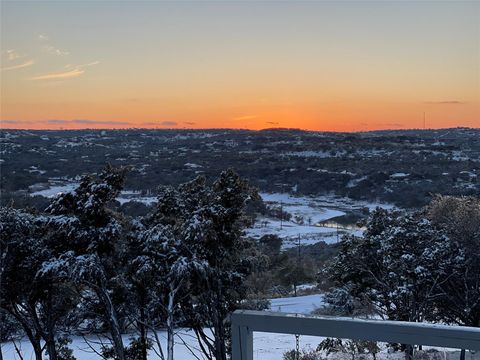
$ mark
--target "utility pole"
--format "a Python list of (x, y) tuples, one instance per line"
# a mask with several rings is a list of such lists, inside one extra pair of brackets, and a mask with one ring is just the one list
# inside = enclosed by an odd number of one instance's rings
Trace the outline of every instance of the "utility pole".
[[(299, 275), (301, 263), (300, 261), (301, 259), (301, 246), (300, 248), (301, 243), (301, 239), (300, 234), (298, 234), (297, 241), (297, 247), (298, 251), (297, 256), (297, 266), (296, 264), (297, 269), (297, 273), (295, 277)], [(298, 278), (296, 278), (294, 282), (294, 297), (297, 297), (297, 284)]]
[(281, 231), (283, 227), (283, 203), (284, 202), (280, 201), (280, 227)]
[(298, 235), (297, 241), (298, 253), (298, 264), (300, 264), (300, 262), (301, 256), (300, 258), (301, 252), (301, 247), (300, 249), (301, 243), (301, 238), (299, 233)]

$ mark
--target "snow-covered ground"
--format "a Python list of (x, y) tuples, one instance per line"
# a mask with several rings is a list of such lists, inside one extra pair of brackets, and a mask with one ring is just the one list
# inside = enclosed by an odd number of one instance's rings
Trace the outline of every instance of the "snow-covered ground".
[(55, 185), (52, 185), (46, 189), (35, 191), (29, 194), (32, 196), (42, 196), (48, 198), (52, 198), (58, 194), (61, 193), (72, 191), (78, 187), (80, 183), (76, 182), (70, 182), (72, 183), (67, 183)]
[(146, 205), (150, 205), (157, 202), (157, 198), (154, 196), (141, 196), (136, 194), (132, 195), (126, 194), (122, 191), (122, 193), (115, 199), (121, 203), (122, 205), (130, 201), (138, 202), (142, 203)]
[[(254, 352), (256, 355), (256, 359), (275, 360), (281, 360), (283, 352), (293, 349), (295, 344), (295, 338), (291, 335), (287, 335), (268, 333), (256, 333), (254, 336)], [(308, 314), (323, 304), (323, 295), (309, 295), (307, 296), (291, 297), (272, 299), (270, 311), (290, 313)], [(73, 350), (77, 360), (98, 360), (99, 356), (88, 347), (91, 346), (97, 351), (101, 348), (100, 342), (107, 342), (105, 338), (94, 336), (88, 336), (85, 338), (78, 336), (73, 336), (70, 346)], [(176, 359), (187, 360), (192, 360), (196, 359), (188, 349), (184, 342), (195, 351), (196, 355), (203, 359), (199, 351), (196, 347), (195, 335), (187, 329), (179, 329), (177, 335), (175, 351)], [(15, 350), (13, 343), (9, 342), (7, 343), (2, 343), (2, 349), (5, 360), (20, 360)], [(25, 360), (34, 360), (30, 343), (26, 340), (17, 341), (17, 345), (22, 351)], [(301, 341), (302, 347), (307, 346), (316, 347), (321, 339), (317, 337), (302, 336)], [(163, 330), (159, 332), (163, 348), (166, 349), (166, 334)], [(156, 360), (159, 358), (152, 349), (149, 355), (149, 359)], [(123, 339), (127, 344), (129, 341), (129, 335), (124, 335)]]
[[(80, 182), (64, 182), (62, 183), (51, 183), (48, 188), (31, 192), (29, 196), (42, 196), (48, 198), (52, 198), (61, 193), (69, 192), (75, 190), (79, 186)], [(147, 205), (150, 205), (156, 202), (157, 200), (155, 196), (142, 196), (140, 191), (125, 190), (120, 193), (116, 200), (123, 204), (130, 201), (134, 201), (143, 203)]]
[[(291, 240), (295, 243), (300, 235), (301, 241), (307, 241), (311, 239), (315, 239), (314, 242), (318, 242), (320, 237), (335, 234), (335, 229), (311, 225), (303, 225), (297, 224), (291, 221), (283, 221), (281, 224), (280, 220), (269, 218), (259, 217), (254, 227), (246, 230), (246, 235), (258, 239), (267, 234), (274, 234), (285, 240)], [(301, 243), (305, 244), (307, 243), (303, 242)]]
[(317, 203), (317, 198), (301, 197), (297, 197), (284, 193), (260, 193), (263, 200), (268, 204), (278, 205), (282, 204), (283, 210), (292, 214), (292, 218), (298, 216), (303, 218), (304, 223), (310, 223), (313, 225), (332, 218), (345, 215), (345, 212), (329, 207), (319, 206)]
[[(295, 337), (290, 335), (271, 333), (254, 333), (254, 360), (281, 360), (284, 352), (291, 350), (295, 348)], [(175, 352), (175, 359), (182, 360), (189, 360), (206, 359), (197, 348), (193, 333), (184, 329), (179, 331), (176, 337)], [(101, 360), (101, 357), (94, 352), (89, 346), (93, 347), (97, 352), (100, 349), (99, 338), (91, 336), (86, 337), (90, 345), (81, 337), (75, 336), (70, 346), (77, 360)], [(300, 336), (300, 348), (315, 348), (323, 338), (310, 336)], [(5, 360), (20, 360), (12, 343), (2, 343), (2, 349)], [(34, 360), (34, 358), (30, 344), (27, 340), (17, 341), (17, 346), (21, 349), (24, 360)], [(160, 358), (154, 350), (150, 350), (148, 356), (149, 360), (159, 360)], [(159, 333), (161, 339), (163, 348), (166, 349), (166, 335), (163, 331)], [(128, 343), (129, 339), (128, 335), (124, 335), (124, 343)], [(189, 346), (195, 353), (195, 357), (188, 348)], [(106, 342), (106, 339), (101, 340)], [(183, 342), (184, 340), (188, 347)]]
[[(254, 337), (254, 360), (281, 360), (284, 352), (289, 351), (295, 348), (295, 336), (273, 333), (265, 333), (255, 332)], [(271, 299), (271, 311), (277, 311), (291, 313), (307, 314), (324, 304), (322, 295), (310, 295), (306, 296)], [(102, 359), (90, 347), (99, 352), (102, 342), (107, 343), (106, 337), (90, 336), (85, 337), (73, 336), (69, 347), (73, 350), (77, 360), (97, 360)], [(187, 329), (179, 329), (176, 335), (175, 359), (184, 360), (192, 360), (205, 359), (197, 347), (194, 334)], [(301, 335), (299, 341), (301, 349), (315, 349), (324, 338), (311, 336)], [(12, 342), (1, 343), (4, 360), (20, 360)], [(28, 340), (16, 341), (17, 346), (21, 350), (24, 360), (35, 360)], [(386, 360), (401, 360), (405, 358), (402, 352), (390, 354), (383, 350), (381, 354), (377, 355), (377, 359)], [(441, 359), (458, 360), (458, 353), (449, 353), (442, 354)], [(159, 334), (164, 350), (166, 347), (166, 333), (159, 330)], [(332, 358), (338, 360), (349, 360), (352, 356), (339, 354)], [(153, 349), (149, 351), (149, 360), (156, 360), (160, 359)], [(123, 335), (125, 345), (129, 342), (130, 335)], [(480, 356), (476, 355), (466, 358), (478, 360)], [(191, 349), (196, 355), (191, 354)]]
[(360, 209), (365, 207), (371, 209), (378, 207), (386, 209), (390, 209), (394, 207), (394, 205), (380, 202), (371, 202), (355, 200), (349, 198), (332, 195), (326, 195), (311, 197), (299, 197), (286, 193), (260, 193), (264, 201), (295, 205), (296, 204), (309, 204), (315, 207), (333, 208), (342, 209)]
[(377, 207), (392, 208), (393, 206), (389, 204), (375, 203), (369, 203), (361, 201), (354, 201), (350, 199), (331, 196), (309, 197), (299, 197), (284, 193), (262, 193), (260, 194), (267, 205), (278, 208), (281, 206), (282, 210), (292, 215), (290, 221), (281, 221), (278, 219), (266, 217), (258, 217), (254, 226), (246, 230), (246, 235), (256, 239), (268, 234), (274, 234), (283, 239), (282, 249), (287, 249), (299, 245), (310, 245), (322, 241), (329, 243), (336, 243), (345, 233), (361, 236), (363, 232), (361, 228), (343, 229), (337, 232), (336, 228), (321, 226), (321, 223), (334, 218), (345, 215), (347, 212), (364, 208), (371, 210)]
[[(321, 241), (328, 243), (335, 243), (346, 233), (362, 236), (362, 229), (343, 229), (339, 231), (335, 228), (318, 225), (327, 220), (345, 215), (348, 211), (366, 208), (372, 209), (378, 206), (391, 209), (392, 205), (386, 204), (361, 202), (332, 196), (308, 197), (299, 197), (284, 193), (261, 193), (262, 198), (270, 206), (277, 207), (281, 205), (282, 209), (292, 215), (290, 221), (282, 221), (278, 219), (259, 216), (254, 226), (246, 230), (245, 235), (258, 239), (267, 234), (274, 234), (283, 239), (282, 249), (286, 249), (301, 245), (311, 245)], [(79, 185), (78, 181), (52, 181), (47, 188), (31, 192), (31, 196), (38, 195), (51, 198), (63, 192), (72, 191)], [(122, 204), (131, 201), (135, 201), (150, 205), (156, 203), (156, 196), (142, 196), (139, 191), (125, 190), (116, 199)]]
[(319, 294), (313, 294), (315, 295), (310, 295), (294, 297), (287, 297), (281, 298), (271, 299), (271, 305), (270, 310), (276, 312), (293, 313), (303, 314), (305, 315), (309, 314), (313, 311), (324, 306), (324, 302), (323, 295)]

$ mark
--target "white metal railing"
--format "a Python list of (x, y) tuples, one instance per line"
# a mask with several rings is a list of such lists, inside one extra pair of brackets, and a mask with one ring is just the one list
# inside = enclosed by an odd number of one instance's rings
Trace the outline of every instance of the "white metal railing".
[(253, 360), (253, 332), (263, 332), (305, 335), (375, 341), (407, 344), (424, 345), (473, 350), (480, 350), (480, 328), (394, 321), (369, 320), (335, 317), (308, 317), (296, 314), (245, 310), (237, 310), (231, 315), (232, 345), (232, 360)]

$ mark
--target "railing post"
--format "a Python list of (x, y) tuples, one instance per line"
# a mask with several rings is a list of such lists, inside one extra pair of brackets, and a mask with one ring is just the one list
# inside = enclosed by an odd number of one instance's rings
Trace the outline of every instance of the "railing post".
[(240, 325), (235, 321), (237, 316), (242, 316), (238, 314), (232, 314), (231, 321), (232, 360), (253, 360), (253, 334), (248, 326)]
[(480, 350), (480, 328), (434, 324), (412, 323), (397, 321), (387, 321), (331, 317), (309, 317), (292, 314), (245, 310), (237, 310), (231, 315), (232, 337), (232, 360), (253, 360), (253, 332), (269, 332), (295, 335), (300, 334), (312, 336), (345, 338), (349, 339), (424, 345), (475, 350)]

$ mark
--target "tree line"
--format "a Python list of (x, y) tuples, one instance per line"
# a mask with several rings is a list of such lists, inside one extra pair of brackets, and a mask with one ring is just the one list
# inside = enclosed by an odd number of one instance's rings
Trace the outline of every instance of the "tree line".
[[(363, 237), (345, 236), (339, 244), (329, 246), (320, 244), (281, 252), (282, 240), (274, 235), (266, 235), (256, 243), (242, 236), (242, 229), (252, 224), (254, 213), (285, 216), (265, 207), (256, 190), (232, 170), (223, 171), (213, 183), (200, 176), (179, 186), (159, 186), (157, 204), (139, 217), (127, 216), (114, 201), (123, 189), (127, 169), (108, 167), (97, 175), (84, 177), (77, 189), (53, 198), (43, 212), (33, 208), (0, 207), (0, 341), (8, 341), (22, 334), (31, 343), (36, 360), (41, 360), (45, 354), (52, 360), (74, 360), (67, 334), (107, 334), (109, 342), (102, 345), (97, 356), (113, 360), (146, 360), (153, 350), (161, 360), (173, 360), (178, 327), (190, 328), (196, 338), (197, 346), (206, 359), (227, 359), (229, 347), (228, 315), (238, 307), (249, 308), (269, 307), (263, 299), (301, 283), (313, 281), (318, 274), (319, 289), (327, 290), (325, 297), (328, 307), (320, 311), (335, 315), (379, 315), (384, 319), (419, 322), (428, 321), (480, 327), (480, 199), (471, 197), (436, 196), (428, 206), (415, 212), (377, 209), (369, 217)], [(413, 346), (392, 344), (412, 355)], [(340, 346), (334, 340), (321, 344), (320, 348)], [(164, 329), (167, 337), (166, 346), (161, 341), (159, 329)], [(121, 336), (127, 332), (133, 334), (127, 345)]]
[[(1, 240), (0, 265), (0, 309), (2, 342), (13, 337), (20, 328), (31, 344), (37, 360), (47, 353), (50, 360), (70, 360), (74, 358), (64, 335), (74, 331), (107, 333), (112, 345), (103, 345), (98, 355), (106, 359), (125, 360), (146, 360), (148, 351), (155, 351), (161, 359), (173, 360), (175, 328), (183, 325), (193, 330), (200, 350), (207, 359), (227, 359), (229, 330), (226, 318), (246, 296), (245, 280), (255, 267), (258, 260), (252, 242), (242, 236), (242, 229), (250, 220), (245, 215), (245, 209), (249, 202), (258, 199), (258, 192), (232, 170), (225, 171), (210, 185), (202, 176), (177, 187), (161, 187), (158, 192), (158, 204), (152, 212), (141, 218), (126, 217), (109, 206), (122, 190), (126, 172), (124, 168), (107, 167), (97, 176), (85, 176), (77, 189), (54, 198), (44, 212), (8, 207), (0, 207)], [(136, 335), (129, 345), (124, 344), (121, 334), (132, 329)], [(162, 346), (158, 332), (159, 327), (167, 332), (167, 347)]]
[[(347, 236), (341, 241), (339, 253), (322, 273), (321, 281), (330, 285), (332, 289), (325, 295), (329, 306), (327, 310), (330, 314), (343, 315), (378, 314), (384, 319), (415, 322), (430, 321), (474, 327), (480, 327), (480, 199), (476, 197), (458, 197), (437, 195), (425, 209), (413, 212), (377, 209), (369, 219), (363, 237)], [(409, 345), (402, 345), (401, 348), (411, 356), (413, 348)], [(462, 360), (466, 356), (462, 350)]]

